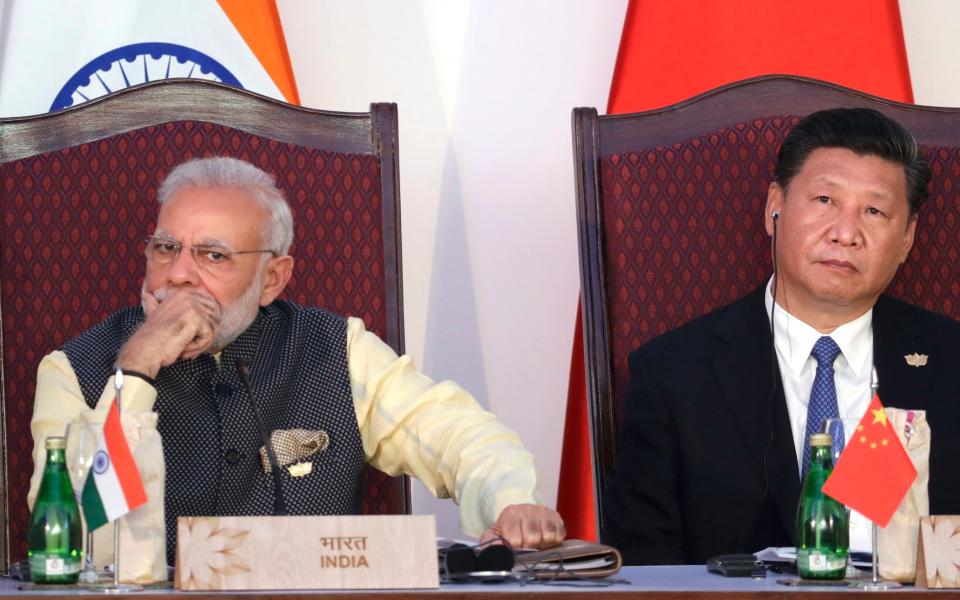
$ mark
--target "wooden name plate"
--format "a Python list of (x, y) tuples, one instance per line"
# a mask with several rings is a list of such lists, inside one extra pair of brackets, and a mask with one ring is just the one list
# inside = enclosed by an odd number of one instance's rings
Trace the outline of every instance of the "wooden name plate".
[(183, 590), (365, 589), (406, 588), (437, 588), (439, 584), (435, 518), (431, 515), (372, 515), (365, 516), (201, 517), (182, 517), (178, 519), (176, 566), (174, 587)]
[(920, 518), (920, 534), (915, 585), (919, 588), (960, 588), (960, 537), (960, 516), (929, 516)]

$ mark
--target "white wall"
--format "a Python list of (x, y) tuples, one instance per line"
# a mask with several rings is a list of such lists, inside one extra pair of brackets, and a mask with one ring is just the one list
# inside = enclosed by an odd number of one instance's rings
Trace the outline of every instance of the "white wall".
[[(537, 458), (544, 501), (555, 505), (573, 326), (579, 290), (570, 117), (574, 106), (596, 106), (604, 113), (627, 0), (413, 0), (403, 1), (278, 0), (278, 5), (303, 106), (336, 110), (366, 110), (374, 100), (399, 103), (401, 196), (406, 348), (425, 372), (436, 379), (454, 378), (516, 430)], [(440, 535), (459, 535), (454, 506), (435, 500), (420, 486), (413, 499), (416, 512), (437, 512)]]
[(960, 55), (960, 3), (955, 0), (899, 0), (901, 19), (915, 103), (934, 106), (960, 106), (960, 70), (956, 66), (956, 57)]

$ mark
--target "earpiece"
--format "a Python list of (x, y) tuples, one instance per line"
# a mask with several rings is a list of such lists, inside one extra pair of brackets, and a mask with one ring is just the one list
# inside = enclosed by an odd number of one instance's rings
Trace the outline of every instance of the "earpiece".
[(775, 221), (777, 221), (778, 220), (780, 216), (780, 212), (779, 211), (775, 211), (771, 213), (771, 218)]

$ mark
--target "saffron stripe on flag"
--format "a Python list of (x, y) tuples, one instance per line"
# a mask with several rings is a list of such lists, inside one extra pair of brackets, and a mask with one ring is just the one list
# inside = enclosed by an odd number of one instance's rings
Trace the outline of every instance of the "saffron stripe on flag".
[(218, 0), (216, 1), (280, 91), (287, 102), (300, 105), (300, 99), (283, 30), (275, 0)]
[[(88, 521), (88, 529), (93, 530), (108, 522), (116, 520), (126, 514), (130, 509), (110, 456), (106, 441), (106, 431), (116, 429), (120, 422), (116, 403), (113, 403), (104, 426), (104, 435), (98, 437), (98, 443), (82, 498), (84, 513)], [(121, 437), (118, 441), (125, 444), (125, 438)]]
[(130, 511), (147, 502), (146, 492), (143, 487), (142, 480), (122, 429), (117, 403), (113, 402), (104, 425), (104, 439), (113, 469)]

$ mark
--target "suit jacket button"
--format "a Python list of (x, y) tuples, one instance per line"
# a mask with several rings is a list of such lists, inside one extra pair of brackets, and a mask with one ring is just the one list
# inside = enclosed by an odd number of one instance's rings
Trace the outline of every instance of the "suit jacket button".
[(231, 395), (233, 391), (232, 386), (229, 384), (224, 382), (220, 382), (215, 385), (214, 390), (218, 395), (227, 397)]
[(228, 464), (233, 465), (238, 464), (242, 456), (238, 450), (234, 449), (230, 449), (225, 452), (225, 459)]

